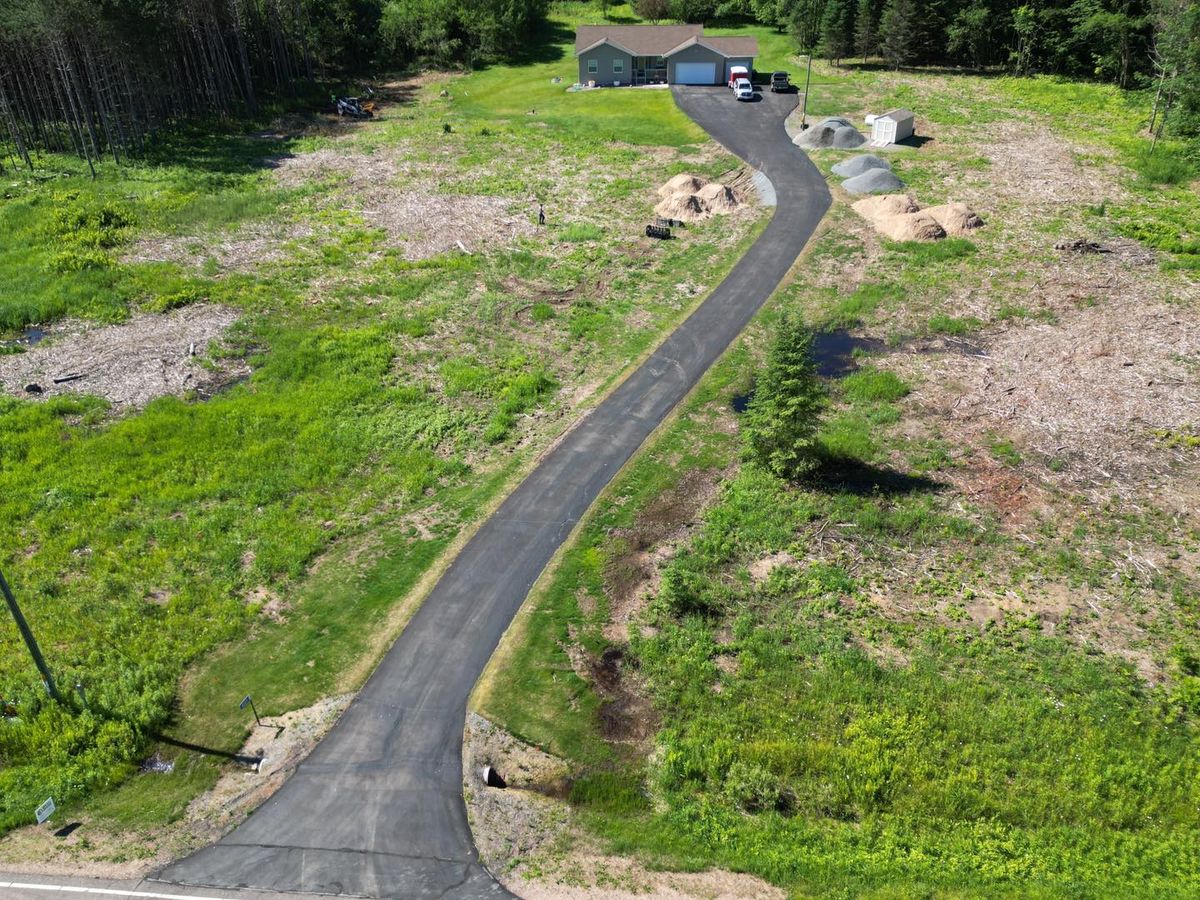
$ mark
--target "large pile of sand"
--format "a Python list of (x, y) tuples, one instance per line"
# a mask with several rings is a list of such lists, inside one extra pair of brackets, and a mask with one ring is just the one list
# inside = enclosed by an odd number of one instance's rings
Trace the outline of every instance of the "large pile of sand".
[(714, 213), (732, 212), (739, 204), (739, 200), (733, 190), (724, 184), (716, 183), (709, 183), (696, 192), (696, 196), (702, 201), (707, 204), (710, 210)]
[(855, 202), (852, 208), (871, 223), (878, 232), (893, 240), (902, 241), (925, 241), (938, 240), (950, 234), (961, 235), (984, 224), (982, 219), (963, 203), (953, 202), (922, 210), (911, 197), (901, 194), (894, 194), (867, 198)]
[(694, 222), (703, 220), (711, 217), (712, 211), (706, 203), (696, 194), (676, 194), (663, 200), (654, 208), (657, 216), (687, 222)]
[(926, 208), (921, 211), (933, 218), (948, 235), (964, 235), (984, 225), (984, 220), (962, 202), (952, 202), (945, 204)]
[(880, 217), (872, 221), (879, 232), (896, 241), (933, 241), (946, 237), (946, 232), (933, 217), (924, 212), (920, 211)]
[(891, 216), (917, 212), (921, 207), (909, 196), (902, 194), (894, 194), (867, 198), (854, 203), (852, 208), (866, 219), (871, 220), (883, 216)]
[(741, 205), (741, 198), (727, 185), (717, 182), (710, 182), (698, 176), (682, 173), (675, 176), (657, 190), (662, 199), (655, 207), (656, 216), (685, 222), (697, 222), (710, 218), (713, 214), (730, 214)]
[(827, 148), (844, 149), (854, 149), (865, 143), (866, 139), (854, 126), (844, 119), (829, 118), (803, 131), (795, 137), (794, 142), (797, 146), (808, 149), (823, 149)]
[(673, 177), (657, 190), (660, 197), (667, 198), (679, 194), (693, 194), (710, 183), (702, 177), (688, 173), (680, 173)]
[(904, 188), (906, 184), (888, 169), (872, 168), (843, 182), (843, 187), (848, 193), (856, 194), (882, 193), (896, 191)]
[(891, 170), (891, 163), (875, 155), (869, 154), (859, 155), (832, 166), (832, 172), (843, 178), (851, 178), (862, 174), (872, 169), (880, 169)]

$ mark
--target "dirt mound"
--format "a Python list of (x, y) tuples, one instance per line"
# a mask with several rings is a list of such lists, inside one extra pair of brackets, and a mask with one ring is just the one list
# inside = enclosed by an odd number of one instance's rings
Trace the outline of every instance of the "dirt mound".
[(694, 194), (709, 185), (708, 179), (688, 173), (681, 173), (674, 176), (657, 190), (660, 197), (667, 198), (679, 194)]
[(900, 215), (917, 212), (921, 207), (909, 196), (902, 194), (891, 194), (863, 199), (854, 203), (852, 208), (863, 217), (873, 221), (876, 217)]
[(123, 324), (94, 328), (69, 325), (48, 335), (46, 341), (23, 353), (0, 357), (0, 382), (7, 391), (30, 399), (66, 393), (88, 394), (102, 397), (119, 409), (143, 406), (156, 397), (195, 391), (202, 397), (250, 373), (241, 360), (212, 367), (200, 363), (207, 358), (210, 342), (219, 341), (224, 332), (240, 317), (236, 310), (213, 304), (195, 304), (163, 314), (139, 314)]
[(696, 194), (680, 194), (669, 197), (658, 204), (655, 208), (655, 212), (658, 216), (686, 222), (698, 222), (711, 217), (712, 211), (704, 201)]
[(845, 190), (852, 194), (861, 194), (895, 192), (904, 188), (906, 184), (889, 170), (876, 168), (848, 179), (842, 185)]
[(897, 215), (881, 215), (872, 221), (878, 231), (895, 241), (927, 241), (938, 240), (946, 237), (946, 232), (933, 217), (924, 212), (914, 212)]
[(837, 164), (832, 167), (832, 172), (840, 177), (849, 178), (860, 175), (872, 169), (880, 169), (891, 170), (891, 163), (873, 154), (866, 154), (861, 156), (856, 156)]
[(706, 204), (712, 213), (726, 213), (731, 212), (737, 208), (741, 202), (735, 192), (727, 186), (719, 183), (711, 183), (698, 190), (695, 195)]
[(964, 203), (958, 202), (951, 202), (946, 204), (925, 208), (923, 212), (934, 219), (944, 230), (948, 235), (963, 235), (984, 225), (984, 220)]

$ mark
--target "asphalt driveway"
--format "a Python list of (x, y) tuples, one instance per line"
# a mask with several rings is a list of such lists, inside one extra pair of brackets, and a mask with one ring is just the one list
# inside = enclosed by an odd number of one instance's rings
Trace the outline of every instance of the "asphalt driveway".
[(782, 121), (795, 105), (796, 95), (765, 95), (756, 103), (737, 103), (726, 88), (676, 87), (676, 102), (722, 145), (766, 174), (774, 184), (778, 207), (768, 227), (728, 276), (656, 352), (550, 452), (462, 550), (339, 722), (298, 770), (271, 799), (223, 840), (167, 868), (158, 878), (180, 884), (379, 897), (507, 897), (478, 861), (461, 793), (461, 743), (467, 698), (504, 631), (548, 561), (600, 491), (736, 337), (785, 275), (831, 203), (823, 177), (786, 136)]

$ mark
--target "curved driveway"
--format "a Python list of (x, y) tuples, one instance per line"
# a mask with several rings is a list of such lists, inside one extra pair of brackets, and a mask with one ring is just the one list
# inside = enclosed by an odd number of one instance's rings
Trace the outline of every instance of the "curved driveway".
[(638, 369), (564, 438), (478, 531), (447, 570), (337, 725), (274, 796), (223, 840), (165, 869), (158, 880), (195, 885), (375, 897), (507, 897), (478, 861), (461, 793), (461, 744), (467, 698), (511, 620), (550, 558), (610, 479), (736, 337), (784, 277), (831, 203), (823, 177), (786, 136), (782, 121), (795, 106), (796, 96), (765, 94), (759, 103), (737, 103), (725, 88), (676, 88), (674, 97), (682, 109), (728, 149), (765, 173), (775, 185), (778, 207), (766, 230), (711, 295)]

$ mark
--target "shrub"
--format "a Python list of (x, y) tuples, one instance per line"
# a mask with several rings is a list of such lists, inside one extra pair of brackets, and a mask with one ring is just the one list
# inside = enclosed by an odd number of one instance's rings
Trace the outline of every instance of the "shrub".
[(816, 437), (825, 398), (812, 357), (812, 333), (805, 328), (798, 316), (788, 313), (781, 320), (765, 368), (757, 383), (754, 397), (748, 407), (744, 422), (744, 450), (746, 457), (782, 478), (795, 479), (809, 472), (817, 465)]
[(1161, 146), (1155, 153), (1146, 152), (1139, 154), (1134, 158), (1133, 167), (1142, 181), (1158, 185), (1175, 185), (1187, 183), (1195, 176), (1196, 170), (1194, 164), (1184, 156), (1172, 153)]
[(763, 766), (737, 759), (730, 766), (725, 779), (725, 792), (731, 801), (746, 812), (757, 812), (775, 808), (781, 800), (782, 793), (776, 777)]

